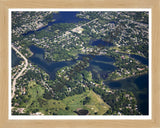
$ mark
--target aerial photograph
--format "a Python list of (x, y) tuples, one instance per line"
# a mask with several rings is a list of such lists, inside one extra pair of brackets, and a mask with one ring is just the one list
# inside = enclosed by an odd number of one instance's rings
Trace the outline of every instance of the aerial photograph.
[(149, 115), (149, 11), (76, 11), (36, 11), (24, 11), (22, 10), (16, 11), (11, 10), (11, 40), (10, 44), (11, 54), (11, 78), (10, 91), (11, 105), (10, 110), (12, 116), (17, 115), (39, 116), (48, 115), (76, 115), (91, 116), (102, 115), (104, 116), (115, 115), (119, 116), (124, 115)]

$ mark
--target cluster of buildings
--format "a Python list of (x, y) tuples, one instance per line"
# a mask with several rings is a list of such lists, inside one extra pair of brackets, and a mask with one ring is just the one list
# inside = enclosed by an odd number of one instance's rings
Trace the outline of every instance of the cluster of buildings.
[[(52, 13), (53, 12), (23, 12), (15, 11), (17, 12), (12, 12), (12, 34), (17, 35), (15, 36), (20, 36), (20, 35), (25, 33), (29, 31), (33, 31), (38, 29), (48, 24), (47, 22), (44, 22), (44, 18), (48, 15)], [(18, 20), (20, 21), (17, 21)]]

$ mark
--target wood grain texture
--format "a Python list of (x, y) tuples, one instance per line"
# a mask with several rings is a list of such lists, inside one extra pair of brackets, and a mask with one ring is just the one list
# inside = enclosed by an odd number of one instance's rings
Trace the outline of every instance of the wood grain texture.
[[(160, 45), (160, 0), (93, 0), (36, 0), (0, 0), (0, 128), (58, 128), (118, 128), (125, 128), (123, 127), (130, 128), (160, 128), (160, 71), (160, 49), (159, 51)], [(8, 120), (8, 9), (11, 8), (151, 8), (152, 10), (152, 95), (152, 120), (94, 120), (38, 120)]]

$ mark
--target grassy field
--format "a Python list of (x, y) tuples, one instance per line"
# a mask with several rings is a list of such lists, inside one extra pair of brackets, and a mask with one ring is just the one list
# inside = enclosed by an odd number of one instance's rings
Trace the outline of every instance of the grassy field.
[[(94, 115), (95, 113), (99, 115), (101, 115), (105, 113), (109, 108), (109, 106), (105, 103), (104, 102), (100, 97), (100, 96), (96, 94), (92, 91), (89, 91), (88, 89), (88, 91), (79, 95), (77, 95), (65, 98), (62, 102), (68, 105), (68, 108), (69, 106), (71, 112), (76, 111), (78, 109), (86, 109), (88, 110), (90, 115)], [(90, 97), (91, 98), (90, 102), (84, 105), (83, 106), (83, 101), (84, 101), (86, 97)]]
[[(89, 115), (102, 115), (108, 110), (110, 106), (105, 103), (101, 98), (100, 96), (95, 93), (91, 90), (87, 90), (87, 91), (81, 94), (68, 97), (62, 100), (54, 100), (52, 99), (48, 100), (43, 98), (44, 90), (44, 88), (37, 84), (33, 82), (32, 81), (29, 85), (29, 95), (31, 95), (31, 97), (29, 101), (26, 105), (28, 110), (34, 112), (40, 111), (46, 115), (78, 115), (73, 111), (77, 111), (79, 109), (84, 109), (89, 111)], [(86, 97), (90, 97), (90, 101), (84, 105), (83, 106), (83, 101), (84, 101)]]
[(30, 110), (39, 109), (40, 107), (40, 103), (39, 105), (38, 99), (42, 97), (44, 93), (44, 88), (43, 88), (39, 85), (38, 85), (33, 81), (31, 82), (30, 83), (28, 86), (29, 87), (28, 92), (29, 97), (30, 95), (30, 100), (29, 101), (26, 105), (26, 107)]

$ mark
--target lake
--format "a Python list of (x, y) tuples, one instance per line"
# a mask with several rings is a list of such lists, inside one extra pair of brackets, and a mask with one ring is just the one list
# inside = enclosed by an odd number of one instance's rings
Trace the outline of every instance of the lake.
[(107, 47), (113, 46), (113, 44), (109, 42), (101, 40), (101, 39), (93, 41), (92, 41), (91, 45), (94, 46), (109, 46)]
[(148, 102), (149, 98), (148, 99), (149, 91), (148, 93), (149, 85), (149, 78), (148, 74), (146, 74), (139, 76), (135, 77), (131, 77), (123, 80), (120, 80), (112, 82), (105, 82), (107, 85), (108, 86), (113, 89), (127, 89), (128, 91), (132, 91), (135, 95), (138, 102), (138, 108), (141, 113), (145, 115), (148, 115), (148, 110), (149, 100)]
[(54, 80), (55, 79), (55, 75), (58, 70), (65, 66), (67, 66), (71, 65), (75, 63), (75, 61), (71, 61), (59, 62), (55, 62), (51, 61), (53, 62), (48, 62), (48, 61), (44, 59), (44, 50), (41, 48), (36, 47), (38, 46), (32, 45), (29, 47), (32, 52), (34, 53), (29, 59), (31, 62), (37, 65), (49, 74), (51, 80)]
[(88, 20), (77, 17), (75, 16), (79, 13), (81, 12), (77, 11), (73, 11), (71, 12), (67, 11), (69, 12), (65, 11), (66, 12), (62, 11), (61, 12), (54, 14), (53, 15), (53, 19), (55, 19), (55, 21), (51, 23), (78, 23), (80, 21), (88, 21)]
[[(87, 70), (92, 72), (92, 75), (94, 79), (101, 79), (99, 78), (103, 79), (106, 79), (109, 73), (115, 70), (117, 68), (112, 64), (116, 61), (114, 59), (108, 56), (102, 55), (95, 55), (93, 56), (92, 56), (89, 62), (90, 65), (87, 69)], [(81, 58), (86, 57), (90, 55), (82, 55), (80, 54), (78, 59), (83, 59)]]
[[(37, 30), (36, 31), (40, 31), (48, 27), (49, 26), (54, 25), (52, 24), (63, 23), (78, 23), (80, 21), (88, 21), (90, 20), (79, 18), (80, 17), (76, 17), (76, 14), (80, 12), (78, 11), (73, 12), (65, 11), (66, 12), (61, 11), (55, 14), (53, 14), (53, 19), (55, 19), (55, 21), (53, 22), (48, 22), (48, 25), (44, 26), (45, 27), (40, 28)], [(22, 35), (26, 36), (25, 35), (33, 34), (34, 32), (34, 31), (30, 31), (28, 32)]]
[[(34, 53), (29, 59), (31, 62), (37, 65), (44, 70), (50, 75), (50, 79), (53, 80), (55, 79), (55, 75), (57, 71), (61, 68), (65, 66), (70, 66), (74, 64), (79, 59), (80, 60), (84, 57), (89, 55), (82, 55), (80, 54), (78, 59), (77, 60), (67, 61), (60, 62), (56, 62), (52, 61), (53, 62), (48, 62), (48, 61), (44, 59), (44, 50), (41, 48), (36, 47), (38, 46), (32, 45), (28, 48)], [(93, 56), (91, 60), (89, 61), (90, 65), (87, 69), (88, 70), (92, 71), (95, 76), (98, 74), (102, 75), (100, 76), (103, 77), (107, 77), (107, 74), (112, 71), (115, 70), (115, 66), (114, 68), (113, 64), (115, 60), (110, 57), (106, 56)]]
[[(149, 101), (148, 102), (149, 98), (149, 78), (148, 73), (140, 76), (132, 77), (125, 79), (111, 82), (109, 81), (105, 82), (105, 84), (108, 84), (106, 85), (113, 89), (126, 89), (133, 92), (135, 95), (138, 102), (138, 107), (140, 111), (143, 115), (148, 115)], [(132, 55), (126, 54), (133, 58), (148, 66), (149, 60), (148, 62), (148, 58), (145, 58), (141, 56), (137, 55), (130, 54)]]
[(12, 49), (11, 53), (12, 51), (11, 56), (11, 66), (13, 67), (19, 65), (21, 60), (23, 60), (17, 56), (15, 51)]
[(139, 61), (143, 64), (144, 64), (148, 66), (148, 62), (149, 63), (148, 59), (138, 55), (134, 55), (132, 54), (129, 56)]

